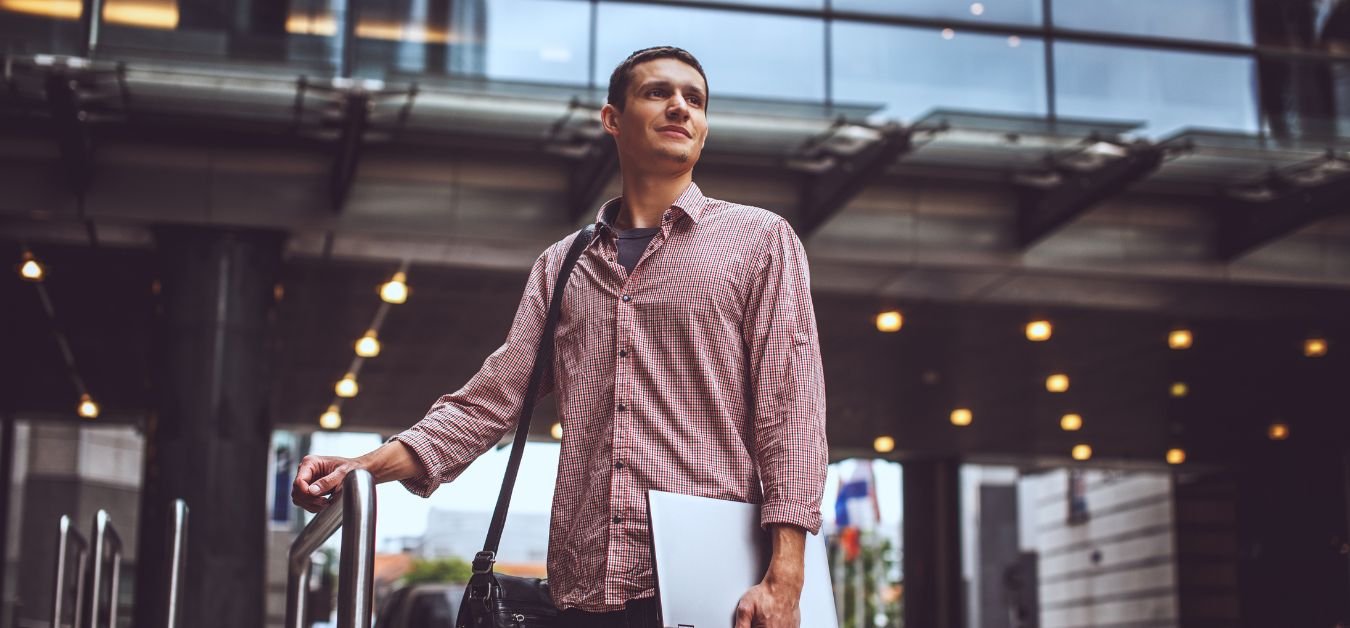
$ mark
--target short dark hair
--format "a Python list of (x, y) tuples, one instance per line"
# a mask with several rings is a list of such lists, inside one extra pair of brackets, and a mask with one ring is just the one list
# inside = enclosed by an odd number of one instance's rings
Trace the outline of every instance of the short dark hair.
[[(616, 67), (611, 75), (608, 89), (607, 102), (622, 112), (626, 103), (627, 91), (632, 79), (633, 69), (639, 64), (657, 59), (670, 58), (678, 60), (696, 69), (703, 78), (707, 91), (707, 77), (699, 61), (689, 51), (673, 46), (657, 46), (636, 51)], [(704, 96), (705, 104), (708, 98), (706, 92)]]

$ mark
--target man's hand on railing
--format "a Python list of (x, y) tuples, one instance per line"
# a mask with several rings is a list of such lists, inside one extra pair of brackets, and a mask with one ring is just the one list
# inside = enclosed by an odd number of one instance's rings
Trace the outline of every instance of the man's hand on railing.
[(425, 473), (420, 462), (406, 445), (399, 441), (390, 441), (373, 451), (356, 458), (308, 455), (301, 460), (292, 489), (292, 499), (296, 505), (314, 513), (320, 512), (340, 494), (343, 481), (349, 472), (356, 469), (364, 469), (370, 472), (376, 483), (388, 481), (401, 480)]
[(356, 459), (333, 456), (323, 456), (307, 455), (300, 462), (292, 490), (292, 499), (296, 505), (312, 513), (319, 513), (331, 503), (330, 494), (333, 499), (340, 495), (343, 481), (349, 472), (362, 467), (362, 463)]

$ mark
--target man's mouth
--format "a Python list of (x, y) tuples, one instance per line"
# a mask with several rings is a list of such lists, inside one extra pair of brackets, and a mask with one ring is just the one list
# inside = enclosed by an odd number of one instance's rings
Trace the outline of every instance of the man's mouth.
[(665, 126), (658, 129), (659, 132), (664, 133), (672, 133), (680, 135), (686, 138), (692, 138), (692, 134), (685, 128), (677, 126)]

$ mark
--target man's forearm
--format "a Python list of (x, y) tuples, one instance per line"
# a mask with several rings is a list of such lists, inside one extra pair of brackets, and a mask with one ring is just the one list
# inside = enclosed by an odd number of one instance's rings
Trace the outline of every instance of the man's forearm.
[(365, 469), (371, 473), (377, 483), (391, 481), (403, 480), (414, 477), (424, 472), (420, 463), (405, 444), (399, 441), (391, 441), (374, 450), (355, 459)]
[(798, 526), (787, 524), (773, 524), (771, 530), (773, 549), (770, 564), (764, 580), (771, 588), (786, 587), (800, 595), (804, 579), (804, 551), (806, 530)]

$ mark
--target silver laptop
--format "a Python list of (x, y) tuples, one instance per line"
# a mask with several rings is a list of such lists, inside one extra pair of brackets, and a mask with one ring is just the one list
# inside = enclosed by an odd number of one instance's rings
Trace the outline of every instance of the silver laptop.
[[(732, 628), (736, 604), (747, 590), (762, 580), (768, 565), (773, 543), (760, 526), (758, 505), (649, 490), (647, 497), (651, 523), (651, 533), (658, 602), (663, 626), (667, 628)], [(823, 536), (808, 534), (806, 541), (804, 585), (800, 604), (802, 628), (839, 628)]]

